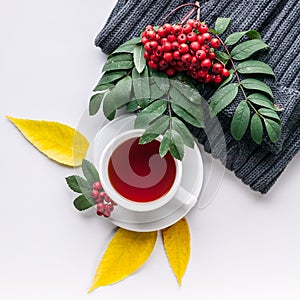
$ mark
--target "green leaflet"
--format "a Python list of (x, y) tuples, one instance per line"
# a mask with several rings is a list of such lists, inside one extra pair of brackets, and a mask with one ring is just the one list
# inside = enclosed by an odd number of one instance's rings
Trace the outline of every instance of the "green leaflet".
[(281, 120), (280, 119), (278, 115), (274, 110), (267, 108), (262, 108), (257, 111), (262, 115), (266, 117), (271, 118), (276, 120), (280, 123)]
[(233, 118), (231, 122), (231, 126), (230, 128), (232, 136), (237, 140), (240, 140), (244, 135), (248, 127), (250, 118), (250, 110), (246, 101), (244, 100), (239, 103), (239, 104), (234, 114)]
[(265, 124), (268, 135), (271, 141), (274, 143), (278, 141), (280, 137), (281, 132), (281, 128), (277, 121), (276, 122), (272, 120), (264, 118), (264, 120), (263, 118)]
[(139, 109), (139, 105), (137, 101), (138, 100), (131, 100), (128, 104), (127, 102), (126, 108), (128, 112), (134, 112)]
[(203, 122), (203, 112), (201, 106), (191, 102), (188, 97), (176, 88), (174, 87), (172, 82), (172, 86), (170, 89), (169, 95), (170, 97), (171, 105), (173, 108), (173, 104), (179, 106), (184, 110), (188, 112), (191, 116), (201, 123)]
[(139, 141), (140, 144), (145, 144), (150, 142), (160, 135), (161, 134), (162, 134), (168, 129), (169, 125), (169, 117), (164, 115), (163, 115), (152, 123), (145, 131), (141, 137)]
[(89, 115), (94, 115), (99, 111), (101, 103), (104, 98), (106, 94), (105, 92), (103, 93), (98, 93), (92, 96), (89, 103)]
[(194, 147), (194, 139), (191, 133), (186, 126), (182, 121), (175, 117), (172, 117), (172, 127), (181, 137), (184, 144), (189, 147), (192, 148)]
[(160, 99), (166, 94), (158, 87), (156, 83), (152, 83), (151, 85), (150, 83), (150, 97), (151, 101), (153, 100)]
[(127, 70), (132, 68), (133, 66), (133, 56), (130, 54), (124, 53), (120, 53), (122, 54), (117, 54), (110, 57), (107, 61), (102, 70), (104, 72), (116, 70)]
[(146, 65), (146, 61), (144, 57), (144, 46), (139, 44), (135, 46), (133, 54), (134, 62), (135, 67), (138, 72), (138, 73), (142, 73)]
[(103, 101), (103, 112), (105, 116), (108, 120), (113, 120), (115, 117), (117, 108), (116, 107), (114, 103), (114, 99), (113, 92), (111, 92), (107, 94), (105, 98), (105, 101)]
[(196, 127), (201, 128), (199, 127), (204, 127), (204, 117), (202, 113), (202, 119), (200, 120), (198, 120), (187, 111), (174, 103), (173, 101), (171, 104), (172, 109), (175, 113), (178, 116), (190, 124)]
[(272, 101), (267, 97), (264, 95), (260, 93), (254, 93), (248, 96), (248, 100), (252, 103), (263, 107), (269, 108), (275, 111), (280, 111), (280, 109), (274, 105)]
[(112, 83), (108, 83), (104, 84), (98, 84), (93, 90), (93, 92), (104, 92), (112, 88), (115, 85)]
[(154, 70), (150, 68), (150, 75), (154, 82), (157, 87), (165, 94), (169, 91), (170, 85), (170, 81), (167, 75), (163, 72), (159, 72)]
[(229, 57), (227, 53), (219, 51), (216, 51), (215, 53), (217, 58), (220, 60), (226, 65), (229, 60)]
[(154, 102), (147, 107), (141, 112), (137, 114), (137, 116), (135, 120), (134, 128), (145, 128), (154, 120), (160, 116), (166, 111), (167, 105), (167, 101), (165, 100), (159, 100)]
[(187, 83), (177, 80), (176, 82), (172, 82), (172, 86), (187, 99), (192, 102), (196, 104), (200, 104), (203, 99), (198, 90)]
[(263, 124), (259, 115), (258, 114), (254, 114), (252, 117), (250, 126), (250, 130), (251, 136), (253, 140), (254, 141), (258, 144), (261, 144), (263, 136)]
[(257, 39), (253, 39), (255, 40), (249, 40), (241, 43), (234, 47), (231, 52), (231, 55), (234, 60), (243, 60), (249, 57), (256, 52), (263, 49), (267, 49), (270, 47), (262, 41)]
[(226, 38), (225, 43), (226, 45), (231, 46), (239, 42), (242, 37), (246, 35), (251, 39), (261, 39), (260, 33), (255, 30), (248, 30), (250, 31), (236, 32), (231, 34)]
[(261, 81), (256, 79), (250, 78), (249, 78), (242, 80), (241, 83), (244, 88), (252, 90), (257, 90), (262, 91), (266, 93), (272, 97), (273, 99), (274, 97), (272, 91), (268, 85)]
[(126, 76), (126, 77), (119, 81), (118, 82), (114, 88), (108, 93), (107, 94), (103, 101), (103, 109), (104, 115), (108, 118), (106, 119), (112, 120), (114, 117), (117, 109), (121, 108), (124, 105), (131, 101), (132, 78), (130, 76)]
[(274, 76), (274, 73), (271, 67), (267, 64), (263, 62), (256, 60), (247, 60), (249, 61), (245, 61), (238, 64), (236, 68), (239, 73), (244, 74), (265, 74)]
[(182, 160), (182, 159), (184, 155), (184, 144), (182, 139), (178, 132), (177, 132), (173, 129), (168, 129), (165, 134), (162, 141), (160, 147), (160, 156), (164, 156), (169, 150), (173, 157), (177, 159)]
[(82, 162), (82, 169), (83, 173), (87, 180), (87, 183), (92, 186), (94, 182), (96, 182), (100, 181), (99, 174), (95, 167), (94, 167), (92, 163), (87, 160), (84, 159)]
[(73, 204), (76, 209), (80, 211), (83, 211), (87, 209), (92, 207), (94, 204), (89, 201), (84, 195), (82, 195), (78, 196), (74, 201)]
[(88, 184), (86, 180), (87, 179), (85, 179), (81, 177), (76, 175), (73, 175), (66, 178), (66, 181), (70, 189), (71, 189), (75, 192), (80, 193), (82, 193), (82, 189), (84, 188), (88, 188)]
[(238, 92), (238, 84), (236, 83), (231, 83), (220, 89), (215, 92), (212, 98), (212, 100), (210, 104), (210, 112), (211, 110), (212, 115), (216, 115), (231, 103), (235, 98)]
[(150, 97), (150, 85), (149, 78), (148, 69), (146, 66), (143, 71), (140, 73), (135, 69), (137, 68), (133, 68), (132, 72), (133, 86), (133, 87), (135, 98), (139, 103), (139, 100), (149, 99)]
[(136, 37), (126, 42), (117, 48), (112, 54), (121, 53), (133, 53), (134, 51), (135, 46), (140, 43), (141, 43), (141, 39), (138, 37)]
[(229, 24), (231, 20), (230, 18), (224, 18), (219, 17), (216, 21), (215, 28), (218, 34), (220, 34), (224, 33), (229, 25)]
[(104, 90), (100, 87), (107, 84), (112, 83), (126, 76), (127, 74), (127, 72), (126, 71), (122, 71), (117, 70), (113, 71), (105, 72), (101, 78), (99, 82), (95, 88), (94, 91), (99, 90), (99, 89)]

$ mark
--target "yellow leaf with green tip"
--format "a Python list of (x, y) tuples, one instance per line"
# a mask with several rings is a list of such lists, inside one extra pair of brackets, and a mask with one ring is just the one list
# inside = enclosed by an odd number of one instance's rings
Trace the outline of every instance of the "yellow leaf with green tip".
[(151, 254), (157, 238), (157, 232), (138, 232), (130, 231), (120, 228), (110, 242), (104, 254), (96, 271), (93, 284), (89, 291), (90, 292), (99, 287), (114, 284), (132, 274), (142, 266)]
[(181, 285), (182, 278), (187, 268), (190, 257), (190, 232), (188, 224), (185, 218), (184, 218), (179, 221), (171, 226), (167, 228), (162, 230), (164, 246), (170, 265), (177, 279), (179, 285)]
[(83, 158), (84, 158), (89, 147), (89, 143), (85, 137), (78, 131), (71, 127), (57, 122), (41, 121), (36, 120), (20, 119), (7, 116), (7, 117), (20, 131), (28, 141), (40, 151), (51, 159), (59, 163), (69, 166), (80, 166)]

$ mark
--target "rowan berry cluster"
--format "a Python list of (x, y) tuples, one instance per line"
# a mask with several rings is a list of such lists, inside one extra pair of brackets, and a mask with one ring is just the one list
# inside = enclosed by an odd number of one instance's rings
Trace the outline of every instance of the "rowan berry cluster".
[(167, 23), (160, 27), (156, 30), (152, 25), (148, 25), (142, 35), (142, 42), (145, 49), (144, 56), (150, 68), (164, 71), (168, 76), (172, 76), (179, 72), (185, 72), (200, 82), (219, 84), (231, 74), (221, 62), (216, 59), (215, 49), (220, 48), (220, 40), (212, 36), (207, 25), (194, 19), (190, 19), (183, 25), (179, 24), (173, 25)]
[(94, 182), (93, 187), (93, 189), (91, 193), (92, 198), (95, 199), (95, 200), (97, 204), (96, 209), (97, 215), (106, 217), (110, 217), (111, 214), (117, 204), (105, 193), (100, 182)]

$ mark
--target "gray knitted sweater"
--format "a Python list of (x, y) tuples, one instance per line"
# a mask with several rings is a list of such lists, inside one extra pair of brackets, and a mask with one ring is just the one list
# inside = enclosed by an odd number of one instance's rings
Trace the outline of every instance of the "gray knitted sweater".
[[(229, 125), (235, 109), (236, 103), (232, 104), (218, 116), (225, 136), (226, 151), (221, 151), (225, 145), (217, 134), (212, 138), (207, 135), (208, 131), (191, 127), (190, 129), (194, 135), (204, 147), (207, 152), (211, 152), (213, 156), (220, 159), (228, 169), (234, 171), (235, 175), (254, 190), (263, 193), (268, 191), (300, 148), (300, 60), (300, 2), (296, 0), (264, 0), (260, 1), (248, 0), (225, 0), (221, 1), (212, 0), (208, 1), (200, 1), (201, 7), (201, 20), (212, 26), (218, 16), (229, 17), (233, 20), (227, 33), (238, 31), (242, 31), (250, 29), (256, 29), (262, 34), (263, 40), (271, 46), (271, 51), (259, 55), (259, 59), (263, 60), (272, 66), (276, 76), (276, 81), (268, 82), (271, 86), (277, 103), (284, 108), (280, 115), (282, 122), (282, 134), (280, 140), (275, 144), (271, 143), (266, 136), (262, 145), (255, 144), (247, 135), (240, 141), (236, 141), (230, 136)], [(191, 2), (183, 0), (119, 0), (112, 12), (106, 24), (97, 37), (95, 42), (105, 53), (109, 54), (121, 44), (131, 38), (139, 35), (142, 28), (149, 24), (160, 24), (162, 18), (173, 9), (181, 4)], [(207, 119), (206, 126), (210, 132), (214, 132), (215, 121)], [(189, 9), (183, 8), (179, 13), (171, 18), (170, 22), (176, 21)], [(200, 93), (209, 99), (210, 95), (199, 88)]]

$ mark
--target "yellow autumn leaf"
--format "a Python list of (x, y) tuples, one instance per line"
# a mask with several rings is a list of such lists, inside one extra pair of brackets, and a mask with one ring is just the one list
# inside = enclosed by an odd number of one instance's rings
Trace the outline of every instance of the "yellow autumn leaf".
[(167, 228), (162, 230), (163, 240), (166, 253), (171, 267), (177, 279), (179, 285), (181, 285), (182, 278), (187, 268), (190, 257), (190, 233), (188, 224), (185, 218), (184, 218), (179, 221), (171, 226)]
[(51, 159), (62, 164), (70, 166), (81, 166), (82, 160), (85, 156), (89, 146), (89, 143), (83, 135), (75, 129), (63, 124), (56, 122), (43, 121), (23, 119), (19, 119), (7, 116), (8, 119), (17, 127), (27, 140), (43, 153)]
[(133, 273), (142, 266), (150, 255), (154, 247), (157, 237), (157, 232), (138, 232), (130, 231), (120, 228), (110, 242), (104, 254), (96, 271), (93, 284), (89, 291), (90, 292), (99, 287), (113, 284), (125, 278)]

